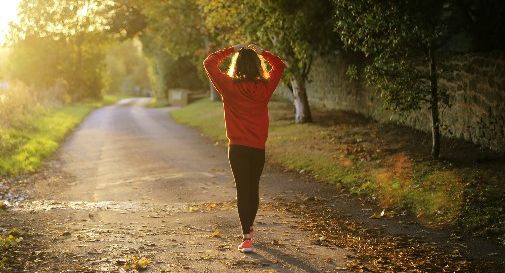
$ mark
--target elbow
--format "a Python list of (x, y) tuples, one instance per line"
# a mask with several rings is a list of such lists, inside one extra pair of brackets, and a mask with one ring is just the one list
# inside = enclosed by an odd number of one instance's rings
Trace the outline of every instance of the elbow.
[(212, 60), (209, 60), (208, 58), (203, 61), (203, 66), (206, 71), (208, 71), (212, 70), (213, 64)]
[(287, 66), (286, 65), (284, 62), (280, 61), (279, 62), (277, 66), (278, 67), (277, 70), (278, 70), (280, 74), (282, 74)]
[(209, 57), (207, 57), (202, 63), (205, 68), (207, 68), (209, 65)]
[(287, 62), (279, 58), (279, 64), (282, 69), (285, 69), (287, 66), (288, 68), (288, 66)]
[(280, 61), (280, 70), (283, 71), (284, 71), (287, 66), (283, 61)]

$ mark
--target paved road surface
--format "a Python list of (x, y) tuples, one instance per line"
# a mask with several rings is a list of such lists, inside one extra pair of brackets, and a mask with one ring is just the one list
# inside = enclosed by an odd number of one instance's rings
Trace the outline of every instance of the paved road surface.
[(49, 165), (60, 172), (58, 179), (49, 179), (36, 184), (35, 199), (17, 208), (21, 212), (29, 213), (32, 220), (41, 224), (41, 233), (52, 239), (49, 248), (44, 251), (46, 258), (32, 264), (40, 272), (124, 272), (122, 264), (132, 256), (147, 257), (151, 262), (148, 272), (345, 272), (346, 250), (313, 244), (314, 235), (303, 232), (296, 225), (297, 218), (274, 208), (276, 197), (294, 198), (327, 190), (325, 186), (304, 182), (297, 178), (268, 168), (262, 177), (261, 188), (262, 203), (257, 220), (256, 253), (247, 256), (240, 253), (235, 249), (240, 240), (240, 229), (235, 203), (235, 190), (224, 147), (214, 144), (192, 129), (176, 124), (168, 115), (169, 108), (153, 109), (143, 107), (150, 99), (124, 99), (117, 104), (94, 111), (69, 137)]

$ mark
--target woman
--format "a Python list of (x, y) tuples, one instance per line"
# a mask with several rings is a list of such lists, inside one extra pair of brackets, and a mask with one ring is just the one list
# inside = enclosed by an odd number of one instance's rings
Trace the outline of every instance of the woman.
[[(226, 135), (229, 140), (228, 157), (235, 181), (237, 190), (237, 203), (240, 221), (242, 226), (243, 242), (238, 246), (238, 250), (245, 253), (253, 251), (252, 237), (254, 220), (258, 209), (259, 201), (259, 182), (265, 160), (265, 144), (268, 134), (269, 119), (267, 105), (271, 96), (278, 84), (285, 66), (280, 58), (252, 44), (247, 46), (241, 44), (212, 53), (205, 59), (204, 64), (207, 74), (222, 98), (223, 102), (226, 131)], [(233, 54), (235, 53), (230, 64), (228, 75), (222, 72), (219, 67), (223, 60)], [(268, 74), (263, 63), (259, 56), (265, 59), (272, 66)]]

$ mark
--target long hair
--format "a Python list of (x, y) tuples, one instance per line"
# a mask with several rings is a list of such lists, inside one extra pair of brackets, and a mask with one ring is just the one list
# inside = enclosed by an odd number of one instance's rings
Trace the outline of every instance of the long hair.
[(235, 53), (231, 61), (228, 72), (228, 75), (236, 81), (248, 81), (257, 82), (266, 81), (268, 78), (268, 76), (265, 62), (261, 56), (258, 56), (255, 51), (249, 48), (242, 48), (239, 52)]

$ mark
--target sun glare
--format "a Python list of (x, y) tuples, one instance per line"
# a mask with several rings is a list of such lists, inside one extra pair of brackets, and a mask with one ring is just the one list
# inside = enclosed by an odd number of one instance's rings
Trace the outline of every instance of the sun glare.
[(15, 21), (17, 18), (17, 7), (20, 1), (21, 0), (1, 0), (0, 3), (0, 46), (5, 40), (5, 38), (8, 32), (9, 24), (10, 21)]

